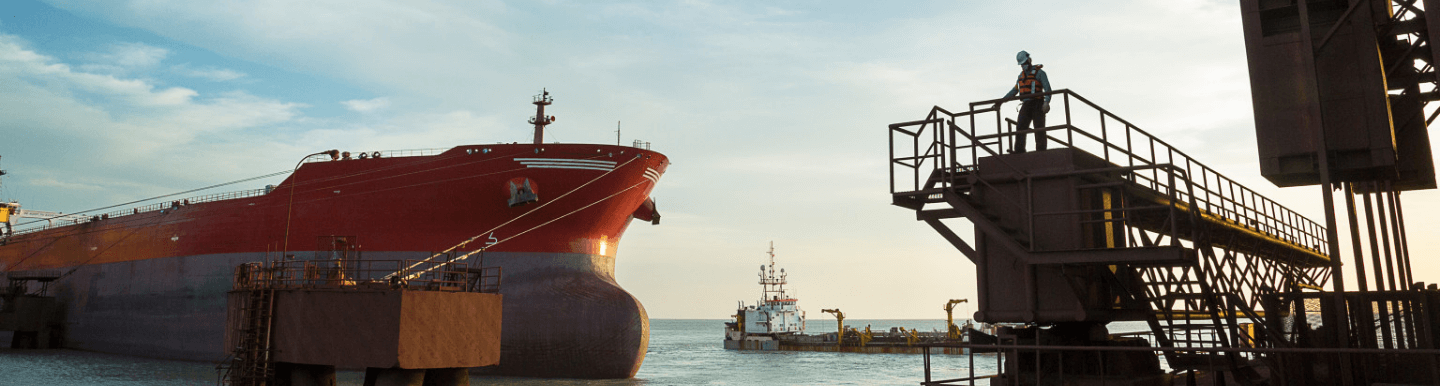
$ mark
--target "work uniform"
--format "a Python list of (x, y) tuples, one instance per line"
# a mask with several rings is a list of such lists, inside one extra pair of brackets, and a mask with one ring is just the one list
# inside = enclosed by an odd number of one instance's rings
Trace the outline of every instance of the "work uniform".
[[(1028, 65), (1024, 65), (1015, 85), (1003, 98), (1009, 98), (1015, 96), (1052, 91), (1042, 65)], [(1045, 113), (1042, 107), (1049, 103), (1050, 95), (1045, 95), (1043, 99), (1039, 97), (1022, 99), (1022, 104), (1017, 118), (1018, 124), (1017, 131), (1029, 130), (1033, 121), (1035, 128), (1045, 128)], [(1025, 153), (1027, 135), (1021, 134), (1015, 136), (1013, 153)], [(1045, 132), (1036, 132), (1036, 150), (1045, 150), (1047, 146), (1047, 137)]]

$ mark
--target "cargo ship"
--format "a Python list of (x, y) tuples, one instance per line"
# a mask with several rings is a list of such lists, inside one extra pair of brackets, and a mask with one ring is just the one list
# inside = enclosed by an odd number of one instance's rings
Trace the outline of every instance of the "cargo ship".
[(501, 267), (503, 284), (502, 359), (497, 367), (481, 371), (508, 375), (580, 378), (628, 378), (637, 373), (648, 345), (648, 316), (639, 301), (615, 282), (614, 267), (620, 238), (633, 219), (659, 224), (659, 215), (649, 195), (669, 164), (667, 157), (644, 146), (542, 143), (544, 126), (555, 120), (543, 110), (553, 101), (547, 91), (535, 97), (534, 143), (455, 146), (444, 150), (348, 153), (333, 150), (309, 155), (280, 184), (262, 189), (188, 198), (100, 214), (36, 216), (17, 205), (6, 206), (8, 226), (27, 214), (42, 218), (6, 231), (0, 250), (0, 270), (11, 278), (53, 271), (48, 290), (61, 306), (56, 331), (68, 348), (160, 358), (223, 361), (226, 295), (238, 264), (277, 258), (319, 258), (329, 248), (316, 241), (337, 235), (347, 236), (366, 260), (427, 259), (444, 250), (469, 256), (473, 264)]
[(768, 251), (769, 263), (760, 267), (761, 299), (751, 306), (741, 301), (731, 322), (726, 322), (723, 347), (728, 350), (847, 352), (860, 353), (898, 353), (921, 354), (927, 352), (934, 354), (968, 354), (970, 349), (952, 345), (970, 342), (994, 342), (994, 325), (967, 323), (962, 327), (956, 326), (951, 317), (954, 306), (964, 300), (951, 300), (946, 306), (948, 331), (944, 332), (892, 327), (887, 331), (875, 332), (867, 325), (864, 330), (844, 325), (845, 314), (837, 309), (823, 309), (822, 312), (833, 314), (837, 321), (837, 333), (806, 334), (806, 313), (798, 307), (798, 300), (784, 289), (788, 276), (782, 267), (777, 272), (773, 241)]

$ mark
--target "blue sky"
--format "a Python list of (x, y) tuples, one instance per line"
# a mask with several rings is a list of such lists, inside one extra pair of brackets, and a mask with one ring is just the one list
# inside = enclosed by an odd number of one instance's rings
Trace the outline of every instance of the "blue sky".
[[(623, 142), (644, 139), (675, 162), (654, 193), (666, 218), (661, 226), (633, 225), (620, 245), (617, 279), (644, 303), (653, 318), (724, 318), (736, 302), (758, 297), (753, 271), (771, 239), (806, 309), (840, 308), (857, 318), (939, 318), (945, 299), (974, 297), (973, 266), (908, 211), (888, 205), (885, 124), (922, 118), (932, 105), (950, 106), (1002, 96), (1013, 80), (1015, 50), (1030, 50), (1057, 88), (1073, 89), (1258, 191), (1319, 221), (1322, 213), (1316, 188), (1278, 189), (1259, 177), (1238, 4), (1233, 1), (926, 1), (906, 3), (811, 1), (726, 2), (414, 1), (8, 1), (0, 11), (0, 132), (8, 139), (0, 148), (8, 175), (0, 196), (39, 210), (76, 211), (289, 169), (305, 154), (332, 148), (359, 151), (449, 147), (464, 144), (527, 140), (531, 96), (547, 87), (557, 99), (547, 141), (613, 143), (616, 121), (623, 121)], [(1405, 197), (1415, 255), (1440, 250), (1440, 228), (1421, 219), (1440, 212), (1435, 192), (1416, 192)], [(1439, 280), (1435, 265), (1416, 265), (1418, 280)], [(253, 189), (275, 181), (257, 181), (225, 190)]]

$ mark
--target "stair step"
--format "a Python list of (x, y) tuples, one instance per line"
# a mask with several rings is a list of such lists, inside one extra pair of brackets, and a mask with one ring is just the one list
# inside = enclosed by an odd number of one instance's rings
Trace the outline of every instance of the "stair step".
[(1195, 285), (1202, 284), (1198, 281), (1190, 280), (1183, 280), (1179, 281), (1159, 281), (1147, 282), (1146, 284), (1151, 286), (1160, 285)]
[(1213, 330), (1221, 327), (1220, 325), (1210, 324), (1188, 324), (1184, 325), (1174, 325), (1172, 326), (1162, 325), (1161, 329), (1168, 330)]
[(1174, 369), (1197, 370), (1230, 370), (1230, 362), (1223, 356), (1216, 353), (1181, 353), (1177, 352), (1167, 356), (1167, 361), (1170, 367)]
[(1201, 293), (1173, 292), (1156, 297), (1159, 299), (1174, 300), (1186, 299), (1189, 300), (1203, 300), (1208, 301), (1210, 297), (1205, 294)]

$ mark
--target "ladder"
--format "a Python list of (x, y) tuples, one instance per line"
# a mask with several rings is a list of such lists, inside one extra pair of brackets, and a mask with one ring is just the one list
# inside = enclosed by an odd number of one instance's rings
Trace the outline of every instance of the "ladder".
[[(274, 384), (275, 376), (274, 364), (271, 359), (272, 351), (272, 336), (275, 290), (263, 281), (259, 281), (254, 285), (247, 285), (238, 291), (246, 297), (239, 311), (237, 323), (231, 327), (236, 337), (234, 351), (226, 364), (221, 366), (221, 384), (237, 386), (261, 386)], [(259, 264), (251, 265), (246, 264), (240, 268), (261, 268)]]

